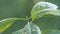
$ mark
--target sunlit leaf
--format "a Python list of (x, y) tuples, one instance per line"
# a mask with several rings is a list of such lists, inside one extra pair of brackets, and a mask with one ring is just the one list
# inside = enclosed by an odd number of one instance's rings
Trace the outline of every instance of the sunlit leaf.
[[(47, 13), (48, 12), (51, 11), (50, 13), (54, 13), (52, 11), (54, 10), (55, 11), (58, 8), (58, 6), (56, 6), (56, 5), (48, 2), (40, 2), (36, 4), (34, 7), (32, 8), (31, 15), (33, 21), (36, 18), (36, 16), (39, 16), (35, 14), (39, 14), (40, 15), (40, 13), (43, 14), (43, 13)], [(52, 11), (51, 10), (48, 10), (48, 9), (54, 9)], [(48, 11), (44, 10), (47, 9)], [(41, 11), (41, 12), (40, 11)], [(55, 14), (56, 14), (56, 13)]]
[(39, 11), (31, 15), (35, 18), (33, 19), (43, 17), (45, 15), (50, 15), (48, 14), (56, 16), (60, 16), (60, 10), (50, 9), (46, 9)]
[(14, 34), (41, 34), (41, 32), (38, 26), (34, 24), (29, 22), (24, 28), (13, 33)]
[(42, 10), (36, 13), (35, 15), (38, 17), (43, 17), (41, 16), (52, 14), (50, 15), (60, 16), (60, 11), (59, 10), (49, 9), (45, 9), (43, 10)]
[(6, 18), (8, 19), (4, 19), (0, 21), (0, 33), (1, 33), (9, 27), (15, 22), (13, 21), (19, 20), (19, 18)]
[(35, 11), (39, 11), (43, 9), (57, 9), (59, 7), (57, 5), (47, 2), (39, 2), (35, 5), (34, 6), (32, 9), (32, 13), (37, 12)]

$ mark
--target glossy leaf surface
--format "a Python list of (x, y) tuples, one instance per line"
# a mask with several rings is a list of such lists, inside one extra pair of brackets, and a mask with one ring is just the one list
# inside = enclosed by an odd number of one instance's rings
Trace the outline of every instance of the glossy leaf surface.
[[(33, 21), (36, 17), (37, 18), (38, 15), (40, 18), (41, 14), (45, 15), (46, 14), (50, 14), (54, 15), (55, 14), (56, 15), (60, 13), (59, 10), (57, 10), (58, 7), (54, 4), (47, 2), (40, 2), (36, 4), (33, 8), (31, 12), (31, 16)], [(56, 14), (56, 12), (57, 12), (57, 13)]]
[(14, 34), (41, 34), (41, 32), (38, 26), (34, 24), (29, 22), (24, 28), (13, 33)]

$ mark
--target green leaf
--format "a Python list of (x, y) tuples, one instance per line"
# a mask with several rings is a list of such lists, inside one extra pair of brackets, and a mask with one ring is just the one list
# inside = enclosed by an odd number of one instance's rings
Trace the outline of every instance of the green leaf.
[(18, 18), (6, 18), (8, 19), (4, 19), (0, 21), (0, 33), (2, 33), (4, 31), (13, 24), (16, 20), (21, 20)]
[[(57, 10), (53, 9), (55, 10), (51, 9), (52, 10), (48, 9), (50, 10), (40, 11), (41, 12), (36, 15), (37, 17), (36, 16), (37, 19), (33, 21), (35, 22), (34, 23), (38, 24), (38, 26), (39, 26), (41, 30), (50, 29), (60, 29), (60, 11), (58, 10)], [(38, 19), (38, 18), (39, 18), (40, 19)]]
[(39, 11), (43, 9), (49, 9), (47, 8), (52, 9), (57, 9), (58, 7), (58, 6), (49, 2), (38, 2), (37, 5), (36, 3), (32, 9), (32, 11), (35, 11), (33, 12), (38, 11)]
[(45, 15), (49, 15), (50, 14), (56, 16), (60, 16), (60, 10), (50, 9), (45, 9), (40, 11), (39, 10), (36, 14), (35, 12), (36, 17), (43, 17)]
[[(54, 16), (60, 16), (60, 10), (57, 10), (57, 9), (46, 9), (36, 12), (36, 13), (32, 14), (32, 17), (34, 17), (34, 20), (35, 18), (40, 18), (46, 15), (54, 15)], [(32, 19), (33, 19), (33, 18)]]
[(60, 31), (58, 30), (50, 29), (52, 30), (46, 30), (42, 31), (42, 34), (60, 34)]
[[(52, 13), (52, 11), (55, 11), (58, 8), (58, 6), (56, 6), (56, 5), (48, 2), (40, 2), (35, 5), (35, 6), (32, 8), (31, 15), (33, 21), (36, 18), (36, 16), (43, 14), (43, 13), (47, 13), (47, 12), (51, 11), (50, 13)], [(51, 9), (54, 9), (51, 11)], [(42, 13), (40, 14), (40, 13)], [(39, 14), (37, 15), (37, 14)], [(50, 9), (50, 10), (49, 10)], [(56, 14), (56, 13), (55, 13)]]
[(13, 33), (14, 34), (41, 34), (41, 32), (38, 26), (30, 22), (28, 22), (24, 28)]

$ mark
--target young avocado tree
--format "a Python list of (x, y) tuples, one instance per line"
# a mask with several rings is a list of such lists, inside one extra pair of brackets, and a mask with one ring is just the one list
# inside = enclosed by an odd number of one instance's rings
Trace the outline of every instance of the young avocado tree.
[[(44, 31), (40, 30), (40, 29), (37, 25), (33, 23), (33, 21), (42, 17), (46, 15), (49, 15), (60, 16), (60, 9), (59, 11), (58, 6), (49, 2), (39, 2), (35, 5), (34, 5), (33, 9), (32, 7), (31, 16), (28, 18), (10, 18), (4, 19), (0, 21), (0, 33), (4, 33), (2, 32), (4, 31), (8, 28), (14, 23), (15, 23), (16, 20), (22, 20), (27, 21), (27, 24), (24, 26), (25, 27), (12, 33), (10, 34), (60, 34), (60, 31), (58, 30), (48, 30)], [(31, 19), (30, 21), (28, 20)]]

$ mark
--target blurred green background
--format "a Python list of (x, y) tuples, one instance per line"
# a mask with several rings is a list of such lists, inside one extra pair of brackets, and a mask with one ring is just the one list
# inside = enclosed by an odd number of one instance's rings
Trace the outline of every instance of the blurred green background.
[[(27, 15), (29, 17), (31, 13), (31, 10), (32, 8), (37, 2), (40, 2), (40, 1), (47, 1), (56, 4), (57, 6), (59, 6), (59, 8), (58, 9), (60, 9), (60, 4), (59, 3), (60, 3), (60, 0), (0, 0), (0, 20), (5, 19), (5, 18), (10, 18), (10, 17), (20, 17), (20, 18), (26, 18)], [(52, 17), (48, 16), (46, 18), (45, 17), (43, 17), (37, 20), (35, 20), (35, 24), (37, 24), (41, 28), (41, 30), (48, 29), (50, 28), (52, 29), (53, 28), (53, 29), (60, 29), (59, 25), (60, 25), (60, 23), (59, 23), (60, 21), (59, 21), (60, 19), (59, 19), (59, 16), (57, 17), (56, 16), (52, 16)], [(26, 23), (26, 21), (16, 21), (16, 23), (13, 24), (12, 26), (2, 33), (2, 34), (11, 34), (13, 32), (17, 30), (18, 30), (24, 27)], [(52, 21), (52, 18), (53, 18), (53, 21)], [(38, 23), (38, 22), (41, 22), (41, 23)], [(56, 23), (55, 25), (54, 23)], [(56, 26), (57, 23), (57, 26)], [(51, 20), (51, 21), (50, 20)], [(49, 21), (50, 21), (50, 22)], [(56, 21), (56, 22), (55, 22)], [(49, 22), (49, 23), (48, 23)], [(52, 23), (53, 23), (53, 24)], [(54, 24), (54, 25), (53, 24)]]
[[(0, 0), (0, 20), (7, 18), (15, 17), (26, 18), (27, 15), (29, 18), (31, 10), (34, 4), (32, 0)], [(17, 22), (12, 25), (12, 26), (2, 33), (3, 34), (10, 34), (15, 31), (24, 27), (26, 23), (25, 21), (15, 21)]]

